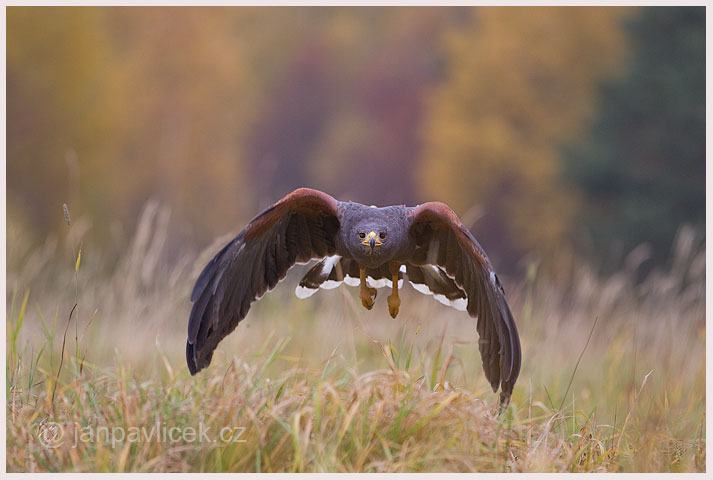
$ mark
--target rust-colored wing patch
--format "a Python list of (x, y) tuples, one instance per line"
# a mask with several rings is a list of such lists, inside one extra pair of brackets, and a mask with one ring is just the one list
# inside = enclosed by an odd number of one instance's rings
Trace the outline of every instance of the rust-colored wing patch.
[(461, 247), (464, 248), (474, 261), (480, 264), (481, 267), (491, 269), (492, 267), (486, 253), (472, 236), (452, 209), (444, 203), (440, 202), (427, 202), (413, 209), (408, 215), (411, 220), (412, 230), (422, 223), (428, 223), (433, 227), (438, 229), (451, 230), (456, 236)]
[(248, 240), (260, 236), (268, 230), (281, 218), (289, 211), (303, 215), (308, 218), (315, 218), (321, 213), (338, 217), (337, 201), (329, 195), (320, 191), (308, 188), (300, 188), (287, 195), (257, 216), (248, 224), (245, 230), (245, 239)]

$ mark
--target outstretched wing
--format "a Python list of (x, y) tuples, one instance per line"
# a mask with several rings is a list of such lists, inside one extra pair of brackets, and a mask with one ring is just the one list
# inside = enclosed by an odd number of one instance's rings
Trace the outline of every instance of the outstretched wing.
[(186, 353), (189, 370), (193, 375), (210, 364), (213, 352), (220, 341), (231, 332), (247, 314), (251, 303), (275, 286), (295, 263), (305, 263), (315, 258), (320, 258), (336, 254), (335, 240), (340, 227), (340, 217), (335, 199), (320, 191), (302, 188), (291, 193), (258, 215), (227, 245), (207, 264), (196, 282), (191, 297), (193, 305), (189, 320)]
[(521, 353), (519, 337), (514, 319), (507, 304), (504, 291), (487, 256), (477, 241), (448, 206), (439, 202), (430, 202), (414, 208), (409, 213), (409, 234), (418, 246), (410, 262), (416, 265), (436, 265), (444, 269), (447, 274), (467, 296), (467, 310), (470, 315), (478, 318), (479, 347), (486, 376), (495, 393), (501, 387), (500, 403), (505, 406), (508, 402), (521, 367)]

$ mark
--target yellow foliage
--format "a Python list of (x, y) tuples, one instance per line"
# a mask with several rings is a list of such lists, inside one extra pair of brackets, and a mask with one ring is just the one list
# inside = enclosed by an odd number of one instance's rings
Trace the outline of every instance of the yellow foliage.
[(18, 217), (27, 217), (44, 226), (61, 223), (60, 206), (65, 202), (78, 209), (80, 178), (87, 179), (105, 162), (105, 153), (116, 148), (118, 138), (111, 133), (120, 122), (117, 112), (120, 99), (117, 94), (118, 83), (111, 65), (108, 33), (100, 26), (103, 15), (99, 9), (84, 8), (8, 7), (7, 12), (7, 112), (8, 122), (7, 139), (8, 204), (21, 210)]
[(251, 117), (259, 83), (248, 55), (262, 50), (245, 41), (245, 36), (256, 37), (252, 19), (257, 12), (249, 9), (123, 8), (43, 8), (11, 7), (8, 11), (8, 173), (12, 181), (8, 200), (45, 229), (58, 222), (57, 207), (66, 201), (79, 213), (92, 216), (94, 229), (106, 236), (109, 226), (121, 222), (134, 223), (136, 214), (148, 197), (157, 197), (173, 207), (175, 216), (201, 233), (210, 225), (230, 223), (253, 213), (241, 201), (245, 187), (241, 153), (246, 119)]
[(584, 131), (595, 105), (597, 82), (619, 64), (625, 46), (620, 21), (629, 10), (622, 8), (475, 8), (463, 24), (448, 29), (444, 36), (447, 78), (430, 99), (430, 110), (425, 123), (423, 159), (419, 173), (419, 183), (424, 196), (449, 202), (460, 214), (478, 203), (485, 207), (487, 226), (499, 226), (512, 241), (511, 248), (520, 253), (552, 245), (563, 238), (572, 220), (573, 200), (559, 181), (558, 148)]
[(624, 47), (618, 22), (629, 10), (621, 8), (472, 8), (468, 9), (258, 8), (8, 8), (7, 56), (8, 110), (8, 202), (12, 221), (34, 226), (40, 234), (62, 227), (59, 206), (66, 202), (79, 215), (92, 217), (92, 227), (105, 241), (116, 225), (133, 223), (147, 198), (156, 198), (171, 206), (176, 227), (201, 243), (231, 225), (236, 229), (258, 210), (296, 186), (310, 185), (349, 199), (376, 204), (409, 203), (430, 199), (446, 201), (462, 214), (478, 204), (486, 214), (480, 227), (495, 238), (513, 242), (503, 250), (519, 253), (560, 240), (570, 226), (574, 202), (558, 181), (558, 147), (581, 133), (593, 111), (597, 80), (617, 65)]

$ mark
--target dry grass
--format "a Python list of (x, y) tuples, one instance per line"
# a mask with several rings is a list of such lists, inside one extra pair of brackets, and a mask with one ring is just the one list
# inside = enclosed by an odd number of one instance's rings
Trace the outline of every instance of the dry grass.
[[(508, 411), (497, 417), (497, 397), (489, 389), (481, 371), (473, 320), (418, 294), (406, 292), (399, 319), (390, 320), (382, 291), (372, 312), (366, 312), (355, 302), (356, 291), (344, 287), (301, 301), (291, 295), (298, 272), (255, 305), (245, 322), (219, 348), (209, 369), (191, 378), (183, 359), (189, 290), (199, 268), (215, 249), (209, 249), (199, 257), (187, 251), (170, 263), (164, 258), (168, 212), (150, 204), (131, 243), (113, 266), (105, 263), (110, 256), (83, 246), (80, 267), (75, 271), (77, 253), (86, 227), (77, 220), (61, 242), (50, 239), (40, 250), (24, 251), (21, 234), (8, 225), (7, 471), (328, 471), (332, 472), (509, 471), (705, 471), (705, 257), (702, 239), (683, 228), (674, 247), (672, 267), (634, 284), (638, 252), (631, 254), (620, 272), (602, 280), (581, 264), (557, 282), (538, 275), (534, 265), (524, 281), (505, 284), (521, 331), (524, 355), (523, 370)], [(120, 433), (147, 432), (157, 423), (160, 428), (205, 429), (209, 439), (145, 437), (119, 440)], [(573, 371), (596, 318), (597, 324), (573, 379)], [(223, 427), (229, 427), (227, 439), (218, 437)]]

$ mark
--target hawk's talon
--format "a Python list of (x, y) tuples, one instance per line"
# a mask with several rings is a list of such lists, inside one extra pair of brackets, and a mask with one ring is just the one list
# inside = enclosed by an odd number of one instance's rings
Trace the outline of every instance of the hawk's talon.
[(373, 307), (377, 293), (377, 289), (370, 287), (363, 287), (360, 291), (360, 297), (362, 304), (367, 310), (371, 310)]
[(366, 280), (366, 271), (364, 267), (360, 267), (360, 297), (363, 305), (367, 310), (371, 310), (373, 307), (377, 292), (376, 289), (368, 286)]
[(396, 318), (399, 312), (399, 308), (401, 303), (400, 299), (397, 293), (388, 296), (387, 301), (389, 309), (389, 312), (392, 318)]

